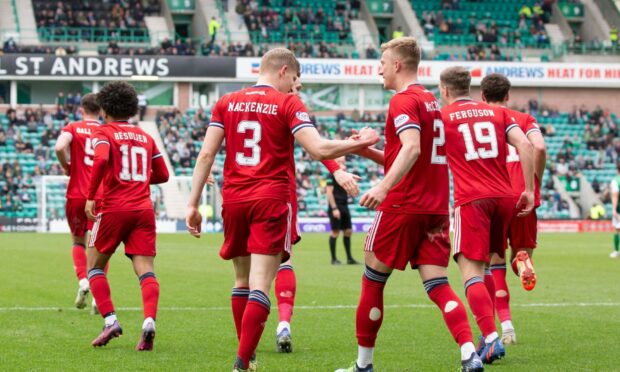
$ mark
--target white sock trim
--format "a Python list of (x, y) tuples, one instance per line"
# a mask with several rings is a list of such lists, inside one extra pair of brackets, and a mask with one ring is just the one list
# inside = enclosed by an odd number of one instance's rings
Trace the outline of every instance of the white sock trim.
[(144, 318), (143, 326), (142, 324), (142, 329), (145, 329), (149, 323), (152, 324), (152, 327), (155, 328), (155, 320), (153, 318), (149, 317), (145, 319)]
[(106, 326), (111, 326), (116, 320), (117, 322), (117, 318), (115, 314), (113, 314), (106, 317), (105, 317), (104, 321)]
[(505, 321), (501, 322), (502, 333), (504, 333), (510, 330), (510, 331), (514, 331), (514, 327), (510, 319)]
[(485, 343), (487, 343), (487, 344), (492, 342), (497, 338), (499, 337), (497, 332), (493, 332), (491, 333), (485, 337)]
[(287, 329), (288, 329), (290, 333), (291, 329), (291, 327), (289, 322), (285, 321), (280, 321), (277, 327), (276, 334), (276, 335), (280, 333), (282, 330)]
[(79, 280), (79, 285), (80, 289), (84, 291), (85, 290), (89, 290), (89, 283), (88, 279), (84, 278)]
[(367, 367), (368, 365), (373, 363), (373, 359), (374, 347), (368, 347), (358, 346), (358, 357), (356, 362), (358, 367), (363, 368)]
[(460, 347), (461, 355), (461, 360), (468, 360), (471, 356), (472, 354), (476, 352), (476, 350), (475, 345), (471, 342), (467, 342)]

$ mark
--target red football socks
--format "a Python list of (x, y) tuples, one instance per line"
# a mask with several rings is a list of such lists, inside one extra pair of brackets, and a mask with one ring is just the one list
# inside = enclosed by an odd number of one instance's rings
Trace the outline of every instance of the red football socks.
[(487, 267), (484, 272), (484, 283), (493, 304), (495, 307), (495, 301), (496, 289), (494, 279), (491, 272)]
[(249, 361), (259, 342), (265, 326), (270, 310), (270, 301), (266, 294), (258, 290), (254, 290), (250, 292), (241, 325), (241, 334), (238, 351), (237, 355), (242, 361), (246, 369), (249, 365)]
[(387, 273), (381, 273), (366, 266), (365, 272), (362, 279), (362, 289), (359, 303), (356, 314), (356, 334), (359, 346), (368, 347), (374, 347), (378, 332), (381, 326), (383, 318), (383, 293), (387, 280), (391, 274)]
[(296, 289), (296, 277), (292, 266), (288, 265), (282, 265), (278, 270), (275, 281), (275, 292), (277, 303), (280, 322), (284, 321), (290, 323), (293, 311)]
[(423, 283), (430, 299), (438, 306), (442, 313), (445, 323), (456, 342), (461, 346), (468, 342), (473, 342), (473, 337), (471, 329), (469, 325), (467, 313), (464, 305), (456, 294), (449, 285), (447, 277), (441, 277), (428, 280)]
[(148, 272), (139, 277), (140, 282), (143, 302), (144, 318), (149, 318), (156, 319), (159, 295), (159, 285), (154, 273)]
[(488, 291), (483, 282), (483, 279), (479, 277), (473, 277), (465, 283), (466, 298), (480, 330), (483, 336), (485, 337), (492, 333), (497, 331), (494, 316), (494, 308), (490, 297)]
[(231, 304), (233, 316), (234, 321), (238, 339), (239, 341), (241, 337), (241, 329), (243, 316), (248, 302), (248, 298), (250, 291), (248, 287), (237, 287), (232, 289)]
[(87, 274), (86, 270), (87, 260), (85, 246), (82, 244), (74, 243), (72, 249), (72, 255), (73, 259), (74, 267), (78, 280), (87, 278)]
[(506, 268), (505, 264), (503, 265), (495, 265), (491, 266), (491, 271), (495, 282), (496, 290), (496, 298), (495, 303), (496, 309), (500, 322), (511, 320), (511, 314), (509, 304), (510, 299), (510, 295), (506, 280)]
[(100, 313), (104, 318), (108, 315), (114, 313), (114, 307), (111, 298), (110, 288), (103, 269), (98, 268), (94, 268), (88, 271), (88, 278), (90, 286), (90, 289), (97, 304), (97, 307)]

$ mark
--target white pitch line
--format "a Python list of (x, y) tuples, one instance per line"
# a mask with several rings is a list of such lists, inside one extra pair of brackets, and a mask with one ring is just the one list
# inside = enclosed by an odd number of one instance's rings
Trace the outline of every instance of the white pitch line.
[[(573, 307), (620, 307), (620, 302), (578, 302), (574, 303), (549, 303), (511, 304), (512, 307), (532, 308)], [(36, 307), (16, 306), (14, 307), (0, 307), (0, 312), (23, 311), (80, 311), (72, 307), (55, 307), (51, 306), (45, 307)], [(171, 311), (175, 312), (192, 311), (229, 311), (231, 307), (159, 307), (159, 311)], [(307, 310), (325, 310), (348, 309), (356, 309), (358, 305), (297, 305), (294, 309)], [(436, 305), (426, 304), (394, 304), (383, 306), (386, 308), (419, 308), (423, 309), (430, 308), (436, 308)], [(143, 311), (142, 307), (120, 307), (116, 309), (122, 311)]]

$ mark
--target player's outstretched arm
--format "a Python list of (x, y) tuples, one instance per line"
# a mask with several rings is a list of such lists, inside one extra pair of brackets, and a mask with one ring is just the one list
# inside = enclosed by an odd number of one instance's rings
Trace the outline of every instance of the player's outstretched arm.
[(389, 190), (397, 184), (416, 162), (420, 154), (420, 132), (416, 128), (402, 131), (399, 136), (402, 146), (390, 169), (382, 181), (365, 193), (360, 200), (360, 205), (372, 209), (376, 209), (384, 200)]
[(198, 205), (203, 188), (209, 177), (216, 155), (220, 148), (224, 138), (225, 133), (222, 128), (214, 126), (209, 126), (201, 149), (198, 155), (192, 178), (192, 187), (188, 203), (186, 215), (186, 225), (190, 234), (196, 237), (200, 237), (202, 217), (198, 211)]
[(517, 216), (521, 217), (525, 216), (532, 212), (534, 205), (534, 193), (535, 173), (533, 147), (523, 132), (518, 126), (515, 126), (508, 131), (507, 138), (508, 142), (517, 149), (522, 167), (525, 183), (525, 190), (521, 195), (517, 204), (517, 207), (520, 211)]
[(547, 153), (546, 145), (543, 137), (541, 132), (537, 130), (533, 130), (535, 131), (530, 131), (527, 137), (533, 147), (533, 154), (535, 170), (535, 173), (538, 179), (539, 187), (541, 186), (544, 172), (546, 167)]
[(59, 162), (64, 171), (65, 175), (70, 176), (70, 164), (68, 160), (67, 154), (69, 151), (69, 147), (71, 143), (72, 139), (72, 134), (65, 132), (61, 132), (56, 142), (55, 147), (55, 152)]
[[(384, 152), (373, 147), (368, 147), (357, 151), (354, 154), (368, 159), (380, 165), (385, 165)], [(359, 134), (354, 128), (352, 131), (352, 138)]]
[(618, 219), (617, 207), (618, 205), (619, 200), (619, 196), (620, 194), (618, 190), (618, 186), (619, 186), (615, 180), (612, 180), (612, 182), (610, 186), (611, 193), (612, 213), (614, 219)]
[(296, 131), (294, 135), (296, 139), (302, 146), (314, 159), (319, 160), (333, 159), (356, 151), (369, 146), (373, 145), (379, 141), (379, 137), (375, 130), (367, 128), (361, 131), (358, 139), (334, 140), (328, 140), (320, 137), (319, 132), (313, 127), (305, 127)]

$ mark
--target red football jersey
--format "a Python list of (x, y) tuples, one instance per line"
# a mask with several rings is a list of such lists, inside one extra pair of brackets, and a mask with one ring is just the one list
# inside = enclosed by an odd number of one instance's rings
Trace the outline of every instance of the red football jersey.
[(121, 121), (103, 124), (96, 129), (91, 136), (94, 149), (99, 152), (98, 146), (108, 146), (108, 163), (103, 181), (104, 193), (102, 208), (102, 212), (113, 211), (153, 209), (150, 192), (150, 182), (152, 166), (152, 160), (162, 156), (151, 137), (136, 125)]
[(402, 146), (398, 135), (405, 130), (419, 130), (421, 151), (419, 157), (411, 169), (388, 193), (386, 198), (380, 206), (378, 210), (406, 213), (437, 214), (448, 214), (449, 196), (449, 183), (446, 157), (444, 129), (440, 112), (440, 107), (433, 93), (425, 89), (422, 85), (415, 84), (410, 86), (405, 90), (394, 95), (391, 99), (385, 129), (385, 173), (388, 173)]
[(455, 207), (481, 198), (513, 197), (512, 187), (506, 166), (507, 143), (506, 138), (507, 133), (518, 126), (506, 112), (503, 108), (491, 106), (485, 103), (468, 99), (463, 99), (443, 108), (441, 112), (445, 126), (446, 144), (448, 163), (453, 176)]
[(272, 87), (263, 85), (245, 89), (223, 96), (214, 106), (209, 126), (225, 129), (226, 155), (224, 169), (223, 200), (227, 203), (271, 198), (291, 202), (291, 185), (289, 175), (294, 147), (294, 133), (301, 128), (314, 126), (312, 123), (305, 107), (297, 96), (281, 93)]
[[(514, 195), (518, 198), (525, 189), (525, 182), (519, 156), (516, 148), (508, 144), (506, 161)], [(511, 109), (505, 108), (508, 114), (519, 126), (526, 136), (535, 131), (541, 132), (535, 118), (528, 114), (517, 111)], [(535, 189), (535, 205), (536, 207), (540, 206), (540, 190), (538, 178), (536, 176)]]
[[(62, 132), (70, 134), (72, 137), (70, 148), (70, 170), (71, 174), (66, 194), (67, 199), (87, 199), (88, 185), (90, 179), (91, 169), (93, 162), (94, 151), (90, 137), (92, 132), (101, 124), (96, 121), (80, 121), (78, 122), (72, 122), (66, 125), (62, 130)], [(102, 190), (100, 187), (97, 192), (96, 199), (101, 199), (102, 195)]]

